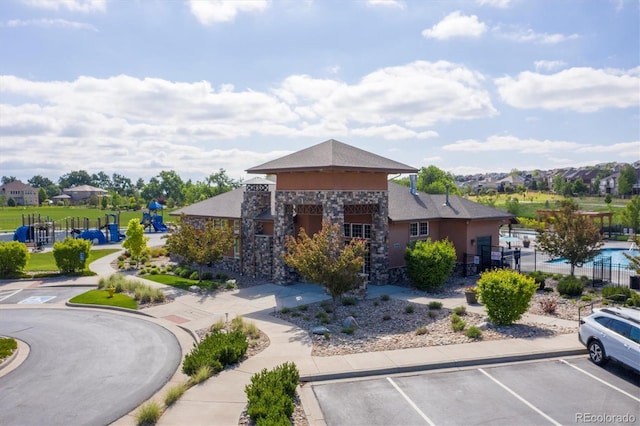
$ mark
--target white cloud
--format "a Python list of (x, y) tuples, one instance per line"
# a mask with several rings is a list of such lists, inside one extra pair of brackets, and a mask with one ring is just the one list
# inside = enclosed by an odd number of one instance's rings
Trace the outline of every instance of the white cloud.
[(512, 0), (476, 0), (476, 3), (482, 6), (489, 6), (499, 8), (506, 8), (510, 5), (511, 1)]
[(557, 60), (556, 61), (544, 60), (534, 61), (534, 64), (536, 71), (554, 71), (565, 67), (567, 64), (566, 62)]
[(531, 29), (526, 29), (504, 30), (499, 26), (492, 29), (495, 34), (501, 37), (518, 42), (531, 42), (541, 44), (556, 44), (570, 40), (574, 40), (580, 37), (578, 34), (572, 34), (568, 35), (556, 33), (554, 34), (542, 33), (538, 33)]
[(437, 137), (439, 136), (437, 132), (433, 131), (416, 132), (416, 131), (393, 124), (394, 125), (380, 126), (375, 126), (363, 128), (355, 128), (350, 131), (350, 134), (360, 136), (382, 138), (388, 140), (415, 139), (425, 139)]
[(402, 0), (368, 0), (367, 3), (371, 6), (395, 7), (401, 9), (405, 9), (406, 7), (406, 3)]
[(24, 20), (16, 19), (14, 20), (10, 20), (0, 26), (12, 28), (21, 27), (59, 28), (77, 30), (86, 30), (98, 32), (98, 29), (93, 25), (80, 22), (64, 20), (65, 19), (44, 19)]
[[(627, 161), (631, 158), (638, 158), (638, 149), (640, 141), (626, 142), (611, 144), (585, 144), (576, 142), (557, 140), (540, 140), (528, 138), (521, 138), (511, 135), (493, 135), (483, 140), (469, 139), (457, 141), (441, 148), (445, 151), (460, 152), (493, 152), (508, 153), (515, 164), (521, 157), (529, 159), (533, 156), (540, 155), (546, 160), (559, 162), (574, 166), (578, 165), (577, 155), (587, 156), (591, 154), (596, 154), (595, 160), (589, 160), (592, 164), (597, 163), (602, 154), (621, 159), (618, 161)], [(571, 159), (566, 161), (564, 157)], [(542, 165), (536, 168), (544, 168)]]
[(56, 10), (65, 9), (76, 12), (82, 12), (86, 13), (93, 12), (106, 12), (107, 0), (22, 0), (23, 3), (29, 6), (43, 9)]
[(626, 71), (611, 69), (598, 69), (581, 67), (567, 69), (551, 75), (545, 75), (527, 71), (521, 73), (516, 77), (504, 77), (495, 79), (499, 94), (504, 101), (515, 108), (540, 108), (550, 110), (566, 109), (581, 112), (593, 112), (605, 108), (619, 108), (638, 107), (640, 103), (640, 96), (638, 90), (640, 86), (640, 67)]
[(322, 120), (343, 124), (348, 122), (381, 125), (392, 123), (400, 123), (409, 127), (421, 127), (430, 126), (438, 122), (446, 122), (492, 116), (498, 114), (491, 103), (489, 93), (482, 87), (485, 77), (462, 66), (444, 61), (435, 62), (417, 61), (406, 65), (384, 68), (373, 72), (365, 76), (358, 82), (352, 85), (332, 80), (315, 79), (308, 76), (290, 76), (275, 93), (289, 103), (296, 104), (295, 112), (307, 120)]
[(427, 38), (433, 38), (443, 40), (449, 39), (455, 37), (468, 37), (475, 38), (479, 37), (487, 31), (487, 25), (479, 21), (476, 15), (467, 16), (462, 15), (460, 11), (455, 11), (446, 16), (445, 18), (431, 28), (422, 31), (422, 35)]
[(261, 12), (267, 9), (270, 4), (269, 0), (234, 1), (224, 0), (211, 0), (207, 1), (201, 0), (189, 0), (189, 6), (191, 12), (202, 25), (209, 25), (217, 23), (233, 21), (238, 14), (242, 12), (248, 13), (257, 12)]

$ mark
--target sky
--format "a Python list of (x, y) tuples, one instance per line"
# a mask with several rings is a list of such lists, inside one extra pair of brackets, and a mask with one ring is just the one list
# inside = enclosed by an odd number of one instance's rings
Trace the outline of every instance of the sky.
[(123, 0), (1, 0), (0, 5), (0, 176), (13, 176), (25, 181), (38, 174), (57, 182), (59, 177), (72, 171), (103, 172), (147, 181), (161, 171), (173, 170), (185, 180), (201, 181), (222, 169), (233, 179), (250, 179), (244, 170), (332, 138), (416, 168), (434, 166), (457, 175), (586, 166), (606, 162), (632, 162), (640, 160), (640, 2), (633, 0)]

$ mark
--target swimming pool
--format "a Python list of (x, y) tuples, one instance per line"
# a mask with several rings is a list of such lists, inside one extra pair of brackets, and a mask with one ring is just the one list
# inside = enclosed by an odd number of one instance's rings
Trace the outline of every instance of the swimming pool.
[[(606, 248), (600, 250), (600, 254), (594, 259), (597, 259), (603, 257), (611, 257), (611, 265), (620, 265), (625, 267), (629, 265), (630, 261), (625, 257), (623, 253), (626, 253), (632, 256), (640, 256), (640, 250), (633, 250), (618, 248)], [(567, 263), (566, 259), (562, 258), (550, 260), (545, 263)], [(593, 265), (593, 260), (584, 264), (586, 265)]]

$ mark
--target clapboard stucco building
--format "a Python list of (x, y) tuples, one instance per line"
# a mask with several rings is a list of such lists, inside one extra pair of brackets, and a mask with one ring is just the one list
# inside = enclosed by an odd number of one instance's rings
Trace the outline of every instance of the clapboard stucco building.
[(286, 283), (295, 277), (282, 260), (286, 235), (297, 235), (301, 227), (310, 235), (321, 229), (324, 220), (342, 224), (346, 240), (357, 237), (367, 239), (369, 250), (364, 272), (368, 274), (370, 284), (383, 284), (405, 281), (404, 250), (412, 241), (430, 238), (436, 240), (448, 238), (456, 248), (459, 263), (468, 262), (465, 253), (476, 253), (480, 246), (498, 245), (499, 227), (514, 218), (509, 213), (488, 207), (457, 196), (425, 194), (390, 181), (388, 177), (403, 174), (416, 174), (418, 169), (334, 140), (330, 140), (266, 163), (247, 169), (248, 173), (266, 176), (248, 180), (239, 188), (171, 213), (195, 223), (211, 220), (216, 224), (232, 225), (237, 237), (233, 252), (228, 253), (222, 263), (223, 268), (280, 283)]

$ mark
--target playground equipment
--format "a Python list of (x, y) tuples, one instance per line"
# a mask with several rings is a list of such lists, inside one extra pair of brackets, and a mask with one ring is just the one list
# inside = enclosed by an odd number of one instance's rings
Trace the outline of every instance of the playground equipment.
[(153, 200), (148, 207), (148, 211), (143, 212), (143, 217), (140, 223), (144, 226), (145, 232), (148, 228), (149, 230), (153, 229), (155, 233), (156, 232), (167, 232), (167, 226), (163, 222), (163, 205)]
[(75, 238), (79, 238), (91, 241), (97, 245), (109, 243), (117, 243), (126, 237), (125, 235), (119, 232), (119, 214), (106, 214), (104, 225), (99, 217), (97, 220), (96, 229), (91, 229), (90, 220), (85, 217), (82, 221), (78, 218), (74, 218), (66, 219), (67, 234)]
[(35, 250), (40, 250), (47, 244), (55, 242), (55, 222), (51, 220), (47, 217), (43, 218), (39, 215), (32, 214), (26, 216), (22, 214), (22, 226), (18, 227), (14, 233), (13, 240), (33, 246)]

